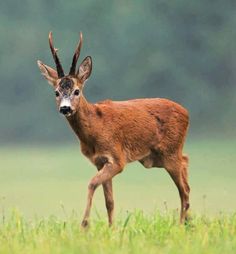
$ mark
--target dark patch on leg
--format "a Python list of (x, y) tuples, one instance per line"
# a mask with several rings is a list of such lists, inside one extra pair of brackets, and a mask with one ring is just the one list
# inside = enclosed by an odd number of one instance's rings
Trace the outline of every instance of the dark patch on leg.
[(95, 164), (98, 170), (102, 169), (104, 165), (108, 162), (108, 158), (104, 156), (98, 156), (97, 158), (96, 156), (95, 163)]
[(95, 184), (92, 182), (91, 182), (88, 187), (90, 189), (94, 191), (97, 187), (97, 184)]

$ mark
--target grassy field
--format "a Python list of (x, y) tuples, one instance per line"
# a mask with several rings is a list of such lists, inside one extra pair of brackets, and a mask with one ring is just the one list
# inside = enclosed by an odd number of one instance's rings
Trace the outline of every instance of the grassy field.
[(9, 219), (2, 221), (0, 231), (0, 253), (20, 253), (24, 254), (41, 253), (47, 254), (48, 253), (69, 253), (100, 254), (104, 253), (109, 254), (128, 253), (136, 254), (140, 253), (145, 254), (163, 253), (176, 254), (193, 254), (197, 253), (206, 254), (221, 254), (223, 253), (232, 254), (236, 252), (236, 214), (230, 216), (222, 215), (210, 219), (204, 216), (199, 217), (194, 216), (189, 224), (181, 227), (178, 222), (178, 217), (176, 213), (167, 213), (161, 214), (157, 212), (147, 216), (143, 212), (139, 211), (128, 213), (123, 219), (119, 217), (115, 224), (112, 228), (108, 228), (106, 222), (101, 218), (94, 220), (89, 229), (85, 231), (79, 227), (77, 214), (73, 214), (64, 220), (52, 216), (46, 219), (37, 219), (26, 221), (17, 211), (13, 211)]
[(86, 233), (80, 230), (79, 226), (85, 202), (88, 181), (96, 172), (95, 167), (80, 154), (79, 146), (59, 146), (51, 147), (35, 146), (29, 147), (12, 146), (0, 148), (0, 220), (0, 253), (236, 253), (236, 203), (235, 199), (236, 185), (235, 155), (236, 141), (195, 141), (187, 144), (185, 150), (190, 156), (191, 207), (192, 219), (187, 226), (179, 226), (178, 221), (179, 198), (176, 188), (164, 169), (145, 169), (139, 163), (134, 163), (127, 166), (125, 171), (114, 179), (115, 206), (116, 210), (115, 216), (116, 220), (114, 228), (108, 229), (106, 221), (106, 215), (101, 188), (96, 193), (91, 217), (92, 221), (90, 230)]

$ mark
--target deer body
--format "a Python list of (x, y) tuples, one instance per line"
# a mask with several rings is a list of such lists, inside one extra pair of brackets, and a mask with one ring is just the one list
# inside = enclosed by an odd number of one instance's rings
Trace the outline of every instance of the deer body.
[(189, 123), (189, 119), (187, 110), (175, 102), (165, 99), (158, 98), (146, 99), (139, 99), (124, 101), (112, 101), (108, 100), (94, 104), (90, 104), (83, 95), (82, 91), (84, 84), (91, 72), (92, 66), (92, 62), (90, 57), (85, 58), (75, 75), (76, 63), (82, 43), (82, 34), (73, 59), (71, 70), (69, 75), (65, 76), (52, 43), (52, 38), (49, 37), (50, 46), (57, 68), (57, 73), (55, 70), (41, 62), (37, 62), (42, 73), (46, 78), (55, 88), (59, 111), (64, 114), (72, 128), (80, 140), (81, 150), (84, 155), (97, 167), (98, 172), (91, 180), (88, 187), (88, 193), (87, 204), (82, 224), (82, 226), (87, 227), (94, 193), (99, 184), (103, 186), (104, 193), (108, 216), (110, 226), (113, 220), (114, 203), (112, 189), (112, 178), (123, 170), (126, 164), (137, 160), (147, 168), (156, 167), (164, 167), (170, 175), (179, 190), (181, 205), (180, 221), (183, 222), (187, 217), (187, 211), (189, 207), (189, 191), (187, 168), (188, 164), (188, 157), (182, 153), (184, 143)]
[(166, 155), (171, 155), (172, 152), (182, 148), (185, 135), (187, 130), (188, 122), (188, 114), (186, 110), (178, 104), (166, 99), (140, 99), (118, 102), (106, 101), (95, 104), (90, 104), (83, 98), (77, 114), (67, 118), (72, 128), (80, 140), (81, 148), (84, 155), (90, 159), (92, 163), (96, 165), (99, 157), (106, 157), (110, 160), (114, 160), (120, 163), (121, 165), (138, 160), (146, 167), (163, 167)]

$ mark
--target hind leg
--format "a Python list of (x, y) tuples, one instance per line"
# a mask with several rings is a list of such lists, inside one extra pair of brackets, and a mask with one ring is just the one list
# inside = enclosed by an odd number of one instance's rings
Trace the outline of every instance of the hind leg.
[(183, 155), (182, 158), (182, 176), (185, 187), (185, 189), (188, 194), (188, 209), (189, 207), (189, 199), (190, 187), (188, 183), (188, 164), (189, 160), (187, 155)]
[(187, 177), (188, 177), (187, 169), (188, 163), (188, 157), (184, 155), (185, 156), (177, 156), (179, 157), (174, 156), (168, 159), (169, 160), (165, 162), (165, 167), (167, 171), (175, 183), (178, 189), (181, 201), (180, 224), (186, 221), (187, 217), (187, 212), (189, 208), (189, 194), (190, 190)]

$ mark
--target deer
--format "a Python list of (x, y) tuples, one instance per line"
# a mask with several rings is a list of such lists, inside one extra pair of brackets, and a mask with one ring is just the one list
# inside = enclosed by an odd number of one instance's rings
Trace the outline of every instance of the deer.
[(66, 119), (79, 140), (82, 153), (96, 166), (97, 172), (88, 185), (86, 206), (81, 226), (84, 228), (88, 227), (90, 214), (94, 193), (98, 186), (102, 185), (105, 199), (105, 204), (107, 212), (109, 225), (113, 225), (114, 210), (113, 187), (112, 182), (113, 178), (124, 170), (125, 165), (131, 162), (138, 161), (146, 168), (150, 168), (157, 167), (166, 169), (178, 189), (181, 203), (180, 216), (180, 223), (186, 222), (188, 218), (189, 200), (190, 188), (188, 182), (188, 156), (182, 153), (189, 125), (189, 116), (188, 112), (184, 107), (177, 103), (168, 99), (162, 98), (148, 98), (132, 99), (124, 101), (117, 101), (107, 100), (98, 102), (93, 104), (88, 102), (83, 94), (83, 89), (92, 71), (92, 57), (87, 55), (77, 69), (77, 62), (81, 51), (83, 40), (81, 31), (79, 41), (76, 47), (69, 73), (65, 74), (58, 56), (58, 49), (55, 48), (53, 43), (52, 32), (49, 32), (49, 46), (57, 69), (55, 69), (38, 60), (37, 63), (41, 73), (55, 91), (56, 102), (58, 110)]

